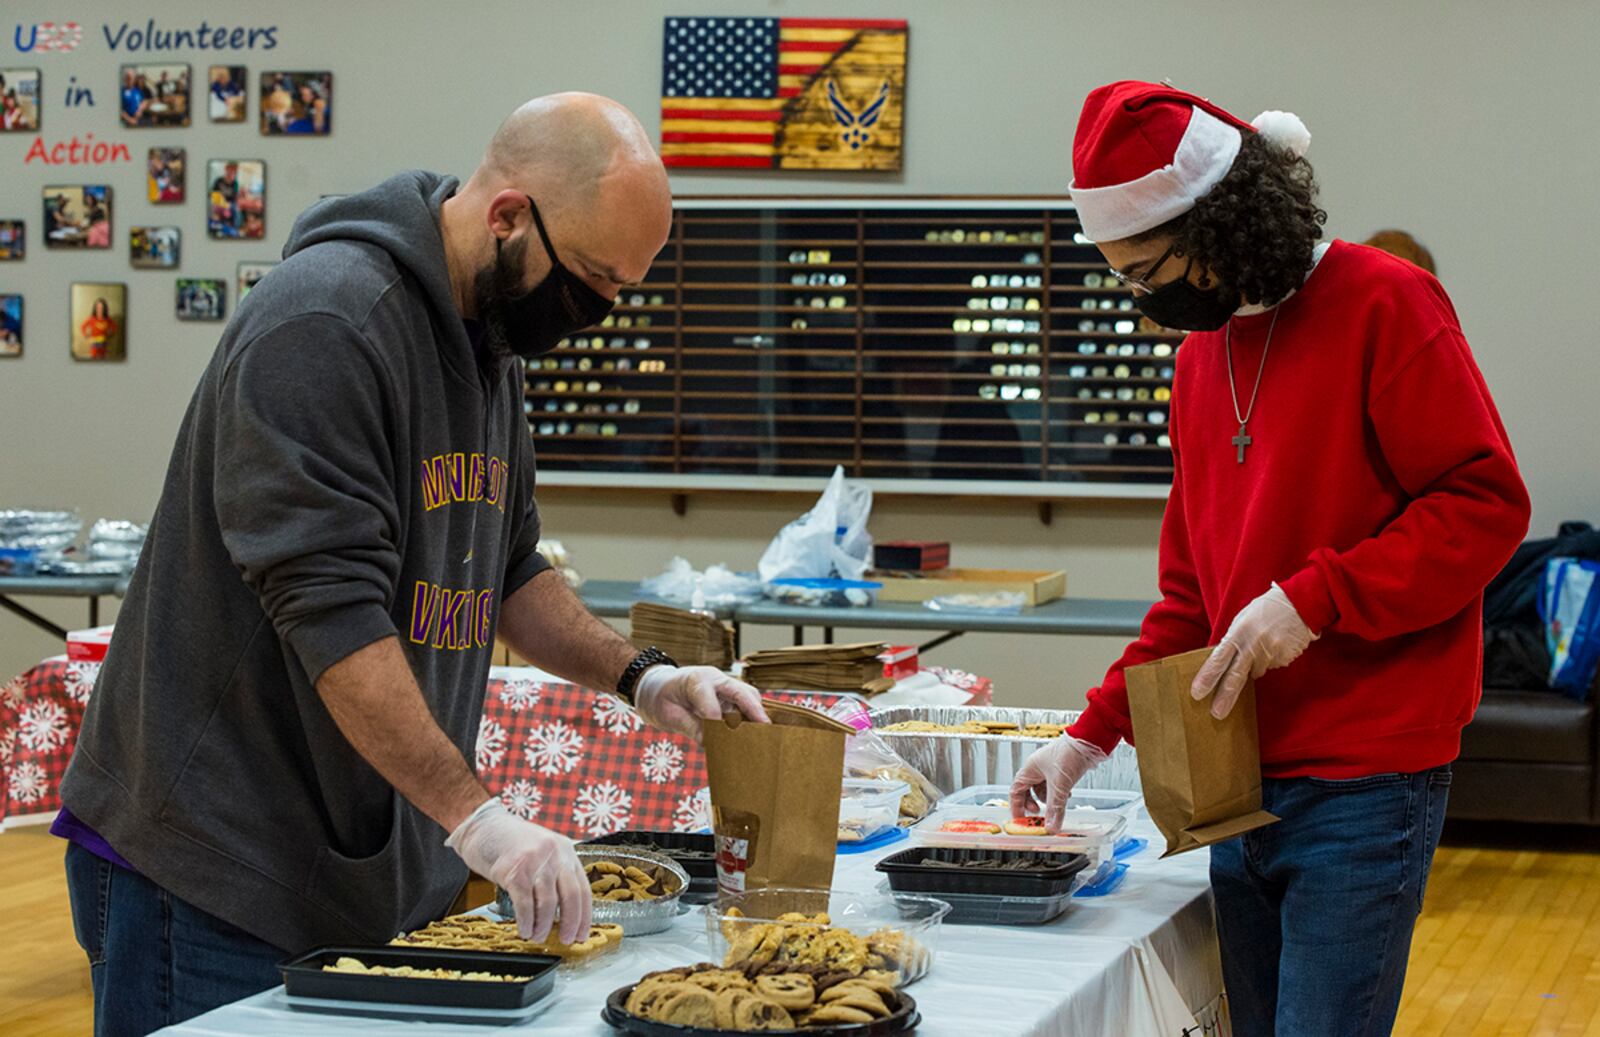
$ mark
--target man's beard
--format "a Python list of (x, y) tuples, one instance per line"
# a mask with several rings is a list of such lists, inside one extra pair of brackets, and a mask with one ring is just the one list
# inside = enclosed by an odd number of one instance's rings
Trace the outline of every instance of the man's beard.
[(484, 343), (491, 356), (497, 360), (513, 358), (519, 354), (511, 345), (511, 302), (528, 294), (522, 285), (528, 243), (525, 235), (519, 242), (501, 245), (492, 264), (477, 273), (474, 279), (474, 303), (477, 317), (484, 330)]

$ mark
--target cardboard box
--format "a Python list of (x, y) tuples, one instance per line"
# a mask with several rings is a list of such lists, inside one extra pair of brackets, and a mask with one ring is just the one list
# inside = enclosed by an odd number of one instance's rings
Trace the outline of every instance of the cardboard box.
[(884, 677), (897, 681), (916, 675), (919, 671), (919, 655), (917, 646), (891, 646), (877, 657), (884, 665)]
[(904, 573), (873, 572), (871, 579), (882, 582), (879, 601), (919, 602), (949, 594), (1006, 591), (1023, 593), (1028, 606), (1039, 605), (1064, 596), (1066, 588), (1066, 574), (1062, 571), (975, 569), (956, 568), (942, 571), (930, 576), (917, 576)]
[(79, 662), (104, 662), (114, 627), (107, 625), (99, 627), (69, 632), (66, 639), (67, 656), (70, 661)]
[(893, 571), (924, 571), (943, 570), (948, 567), (950, 558), (950, 546), (948, 542), (920, 541), (891, 541), (876, 544), (874, 548), (874, 565), (877, 569)]

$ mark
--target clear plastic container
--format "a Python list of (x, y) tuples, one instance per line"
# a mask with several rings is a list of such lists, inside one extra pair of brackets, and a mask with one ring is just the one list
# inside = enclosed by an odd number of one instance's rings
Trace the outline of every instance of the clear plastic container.
[(838, 825), (840, 843), (858, 843), (868, 841), (897, 826), (899, 816), (899, 807), (902, 797), (909, 793), (909, 786), (907, 782), (880, 779), (844, 778), (842, 784)]
[[(1126, 790), (1079, 789), (1073, 791), (1068, 802), (1068, 811), (1088, 809), (1121, 813), (1133, 820), (1144, 802), (1142, 792)], [(1009, 805), (1009, 785), (974, 785), (954, 792), (941, 801), (942, 806), (970, 806), (1005, 807)]]
[[(1004, 826), (1013, 820), (1009, 807), (952, 806), (942, 802), (938, 809), (911, 829), (913, 844), (962, 848), (1083, 853), (1093, 868), (1112, 858), (1115, 846), (1127, 827), (1128, 819), (1124, 814), (1109, 811), (1081, 810), (1071, 812), (1064, 820), (1064, 827), (1058, 834), (1018, 835), (1005, 833)], [(979, 822), (998, 827), (1001, 831), (949, 831), (944, 827), (955, 822)]]
[(880, 582), (827, 578), (786, 578), (769, 581), (762, 588), (767, 597), (783, 603), (813, 607), (869, 607), (875, 604), (882, 587)]
[[(772, 888), (725, 895), (703, 908), (713, 961), (731, 965), (730, 952), (743, 935), (747, 939), (738, 946), (750, 944), (749, 933), (758, 926), (774, 926), (812, 936), (832, 928), (846, 930), (866, 941), (868, 952), (882, 957), (884, 970), (899, 972), (899, 986), (907, 985), (926, 974), (933, 965), (941, 923), (952, 908), (943, 900), (925, 896), (876, 892), (860, 893), (837, 890), (822, 891), (787, 888)], [(774, 960), (783, 960), (787, 950), (813, 940), (780, 941)], [(827, 915), (827, 923), (783, 918), (794, 913), (812, 918), (820, 913)]]
[(1075, 894), (1076, 887), (1061, 893), (1040, 897), (942, 892), (937, 895), (939, 899), (950, 904), (952, 910), (945, 920), (950, 924), (991, 925), (1039, 925), (1052, 921), (1066, 912)]

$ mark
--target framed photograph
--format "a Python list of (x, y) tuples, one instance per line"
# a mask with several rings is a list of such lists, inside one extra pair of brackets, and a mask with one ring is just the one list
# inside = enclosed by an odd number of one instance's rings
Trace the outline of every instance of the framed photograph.
[(259, 239), (264, 237), (265, 221), (265, 163), (260, 160), (213, 159), (208, 162), (207, 175), (209, 192), (208, 233), (214, 239)]
[(328, 135), (331, 131), (332, 97), (332, 72), (277, 71), (262, 73), (259, 105), (261, 134), (266, 135)]
[(121, 67), (120, 118), (124, 128), (171, 127), (186, 127), (190, 125), (190, 66), (186, 64), (126, 64)]
[(0, 68), (0, 132), (37, 132), (40, 125), (40, 73), (38, 69), (26, 68)]
[(137, 226), (130, 229), (130, 262), (133, 267), (143, 269), (176, 268), (180, 263), (181, 231), (176, 227), (157, 227)]
[(260, 279), (265, 276), (270, 269), (278, 264), (275, 262), (240, 262), (237, 267), (237, 300), (241, 303)]
[(112, 195), (109, 185), (65, 185), (43, 187), (44, 240), (47, 247), (109, 249), (111, 245)]
[(177, 278), (177, 287), (175, 316), (180, 320), (205, 321), (220, 321), (224, 318), (226, 282), (220, 279)]
[(25, 222), (20, 220), (0, 220), (0, 261), (23, 260), (26, 253)]
[(126, 285), (118, 283), (89, 283), (77, 282), (70, 285), (70, 332), (71, 352), (74, 359), (88, 361), (121, 361), (126, 359)]
[(21, 356), (23, 351), (23, 296), (14, 294), (0, 294), (0, 358), (15, 358)]
[(185, 199), (186, 169), (186, 153), (184, 148), (151, 148), (148, 153), (147, 172), (147, 186), (149, 202), (157, 204), (182, 203)]
[(246, 68), (241, 66), (212, 65), (209, 70), (208, 112), (210, 121), (224, 123), (236, 123), (245, 121), (247, 88), (246, 81)]

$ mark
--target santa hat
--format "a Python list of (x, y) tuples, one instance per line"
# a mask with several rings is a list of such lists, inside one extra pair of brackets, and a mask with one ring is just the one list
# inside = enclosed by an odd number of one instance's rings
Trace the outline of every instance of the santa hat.
[(1259, 132), (1269, 141), (1297, 156), (1304, 154), (1311, 137), (1303, 122), (1290, 112), (1268, 111), (1248, 124), (1201, 97), (1165, 85), (1122, 80), (1099, 88), (1088, 95), (1077, 127), (1073, 150), (1073, 179), (1069, 187), (1085, 236), (1098, 241), (1116, 240), (1150, 230), (1186, 212), (1227, 174), (1240, 148), (1243, 132)]

